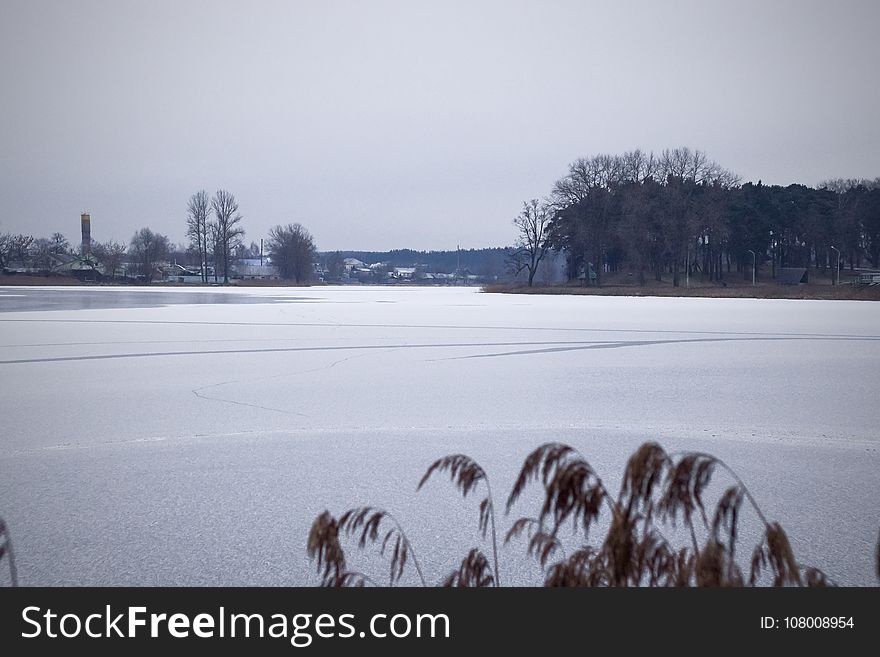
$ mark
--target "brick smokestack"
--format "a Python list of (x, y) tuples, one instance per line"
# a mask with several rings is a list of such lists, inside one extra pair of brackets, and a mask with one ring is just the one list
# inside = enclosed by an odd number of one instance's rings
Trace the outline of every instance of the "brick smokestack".
[(90, 215), (84, 212), (81, 216), (82, 248), (83, 255), (88, 255), (90, 251), (91, 240), (90, 235)]

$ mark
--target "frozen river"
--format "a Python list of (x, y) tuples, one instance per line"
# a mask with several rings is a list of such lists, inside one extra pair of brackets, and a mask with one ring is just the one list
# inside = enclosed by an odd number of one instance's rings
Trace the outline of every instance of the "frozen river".
[[(526, 454), (543, 441), (560, 440), (576, 446), (615, 489), (626, 458), (644, 440), (656, 440), (669, 450), (700, 449), (724, 458), (743, 477), (767, 515), (782, 522), (801, 561), (821, 567), (842, 585), (876, 585), (873, 557), (880, 519), (880, 302), (495, 295), (464, 288), (317, 287), (213, 290), (78, 288), (0, 288), (0, 513), (11, 527), (21, 582), (30, 585), (311, 585), (318, 582), (304, 550), (309, 524), (318, 512), (369, 503), (392, 509), (407, 530), (430, 581), (440, 580), (479, 539), (474, 499), (462, 502), (452, 488), (438, 480), (416, 495), (415, 486), (428, 464), (443, 454), (462, 451), (482, 462), (503, 501)], [(538, 584), (540, 575), (517, 544), (501, 550), (504, 583)]]

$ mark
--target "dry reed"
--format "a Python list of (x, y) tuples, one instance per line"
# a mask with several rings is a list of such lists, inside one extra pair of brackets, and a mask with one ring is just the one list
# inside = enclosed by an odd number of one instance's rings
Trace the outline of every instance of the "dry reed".
[[(560, 443), (546, 443), (527, 455), (505, 505), (509, 514), (528, 487), (541, 486), (542, 502), (536, 515), (516, 518), (505, 536), (505, 543), (526, 538), (526, 553), (540, 564), (546, 586), (756, 586), (766, 583), (776, 586), (825, 586), (833, 584), (821, 570), (798, 563), (783, 527), (767, 520), (748, 488), (724, 461), (705, 453), (667, 454), (658, 443), (646, 442), (628, 459), (618, 495), (613, 497), (589, 462), (574, 448)], [(389, 555), (389, 586), (399, 582), (408, 563), (412, 563), (423, 586), (425, 580), (410, 543), (398, 522), (384, 510), (363, 506), (345, 512), (338, 520), (326, 511), (315, 519), (309, 536), (308, 554), (316, 562), (323, 586), (378, 585), (376, 581), (347, 567), (341, 537), (355, 540), (358, 549), (379, 543), (379, 553)], [(476, 461), (460, 453), (439, 459), (430, 465), (417, 486), (419, 491), (434, 474), (448, 473), (451, 481), (465, 498), (482, 485), (486, 493), (478, 505), (478, 531), (484, 540), (490, 533), (494, 564), (476, 546), (468, 552), (457, 569), (440, 581), (443, 586), (500, 586), (495, 520), (495, 506), (486, 472)], [(745, 507), (755, 514), (763, 531), (754, 548), (746, 576), (736, 556), (741, 539), (739, 524)], [(733, 481), (709, 507), (705, 498), (715, 471), (722, 471)], [(567, 555), (559, 533), (568, 527), (584, 543)], [(681, 545), (673, 544), (665, 535), (683, 528), (687, 537)], [(599, 540), (591, 542), (591, 531), (605, 528)], [(878, 544), (878, 577), (880, 573), (880, 548)]]
[(7, 560), (9, 569), (11, 586), (18, 587), (18, 579), (13, 547), (10, 533), (8, 527), (2, 517), (0, 517), (0, 564), (5, 559)]

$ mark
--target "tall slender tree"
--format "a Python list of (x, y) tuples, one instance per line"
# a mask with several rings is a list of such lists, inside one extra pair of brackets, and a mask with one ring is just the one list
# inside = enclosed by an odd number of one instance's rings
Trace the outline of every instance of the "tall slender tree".
[(208, 242), (208, 220), (211, 210), (208, 196), (204, 190), (200, 190), (191, 196), (187, 205), (187, 236), (198, 257), (200, 274), (203, 282), (207, 282)]
[(517, 241), (511, 254), (510, 263), (515, 273), (527, 271), (528, 279), (528, 286), (532, 287), (535, 275), (541, 262), (550, 248), (547, 238), (547, 232), (553, 212), (552, 206), (549, 202), (532, 199), (523, 203), (523, 211), (512, 220), (518, 231)]
[[(220, 250), (219, 264), (223, 272), (223, 283), (229, 283), (230, 260), (232, 252), (241, 242), (244, 235), (244, 231), (241, 225), (242, 217), (238, 212), (239, 205), (231, 192), (221, 189), (216, 192), (211, 203), (215, 218), (216, 232), (216, 247)], [(215, 251), (215, 262), (218, 256)]]

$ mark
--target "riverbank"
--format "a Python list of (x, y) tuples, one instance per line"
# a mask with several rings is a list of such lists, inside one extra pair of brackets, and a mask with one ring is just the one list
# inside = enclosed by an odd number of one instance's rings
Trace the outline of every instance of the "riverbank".
[[(142, 286), (146, 284), (141, 281), (124, 282), (119, 280), (97, 282), (83, 281), (70, 276), (45, 276), (37, 275), (18, 274), (14, 275), (0, 275), (0, 287), (5, 286), (96, 286), (119, 287)], [(210, 282), (206, 283), (181, 283), (173, 281), (155, 281), (149, 284), (152, 287), (182, 287), (196, 289), (223, 287), (308, 287), (324, 284), (316, 281), (298, 282), (275, 279), (233, 279), (227, 284)]]
[(880, 286), (866, 286), (818, 284), (784, 285), (773, 283), (759, 283), (755, 286), (747, 285), (696, 285), (675, 287), (668, 283), (651, 282), (643, 286), (632, 284), (609, 284), (598, 287), (573, 284), (539, 285), (530, 286), (519, 284), (492, 284), (483, 287), (483, 292), (513, 294), (573, 295), (622, 296), (684, 297), (716, 298), (807, 299), (850, 300), (880, 301)]

